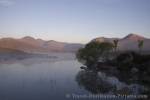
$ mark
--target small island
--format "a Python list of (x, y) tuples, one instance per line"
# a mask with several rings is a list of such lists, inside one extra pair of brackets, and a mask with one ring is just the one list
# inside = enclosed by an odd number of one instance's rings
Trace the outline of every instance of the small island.
[[(111, 90), (111, 86), (110, 88), (108, 84), (106, 88), (103, 86), (106, 86), (107, 83), (103, 83), (106, 85), (96, 85), (99, 84), (97, 80), (101, 80), (96, 78), (101, 76), (98, 75), (102, 72), (109, 76), (113, 76), (118, 78), (119, 80), (120, 81), (130, 85), (131, 84), (136, 84), (140, 85), (144, 87), (141, 93), (139, 94), (146, 94), (150, 95), (150, 54), (148, 53), (143, 52), (142, 50), (144, 43), (145, 42), (141, 39), (137, 40), (137, 44), (134, 44), (140, 49), (136, 50), (125, 50), (123, 51), (118, 49), (118, 45), (119, 41), (118, 39), (115, 39), (111, 41), (95, 41), (97, 40), (92, 41), (85, 45), (85, 47), (80, 49), (79, 50), (76, 55), (78, 61), (85, 65), (80, 67), (83, 70), (77, 76), (77, 80), (80, 85), (82, 85), (81, 84), (85, 86), (85, 88), (93, 93), (103, 93), (102, 90)], [(125, 88), (125, 91), (123, 93), (119, 90), (120, 91), (119, 94), (128, 94), (129, 92), (129, 90)], [(88, 77), (88, 80), (86, 80), (85, 76)], [(92, 77), (90, 82), (89, 76), (90, 77)], [(104, 87), (103, 88), (105, 89), (98, 89), (100, 88)], [(90, 83), (89, 84), (89, 85), (86, 84)], [(92, 72), (93, 74), (90, 73)], [(90, 84), (95, 84), (93, 85)], [(94, 91), (93, 89), (94, 87)]]

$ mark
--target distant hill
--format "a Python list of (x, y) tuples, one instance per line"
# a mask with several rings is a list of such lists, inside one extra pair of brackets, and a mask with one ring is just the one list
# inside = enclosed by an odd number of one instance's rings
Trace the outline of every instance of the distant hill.
[(19, 50), (7, 48), (1, 48), (0, 46), (0, 62), (3, 61), (8, 61), (21, 60), (29, 58), (57, 58), (53, 56), (49, 56), (45, 54), (35, 54), (29, 53)]
[(36, 39), (32, 37), (28, 36), (24, 37), (20, 39), (8, 38), (4, 38), (0, 39), (0, 48), (5, 48), (18, 50), (30, 53), (46, 52), (74, 52), (78, 50), (79, 48), (83, 47), (83, 44), (71, 43), (60, 42), (52, 40), (47, 41), (40, 39)]
[(150, 39), (144, 37), (136, 34), (130, 33), (132, 34), (129, 34), (123, 38), (111, 38), (99, 37), (92, 40), (92, 41), (105, 42), (112, 42), (113, 44), (113, 40), (118, 39), (119, 40), (118, 45), (118, 49), (121, 50), (138, 50), (138, 40), (143, 40), (144, 41), (143, 50), (144, 51), (150, 51)]
[(24, 52), (19, 50), (6, 48), (0, 48), (0, 54), (13, 54), (11, 53), (16, 54), (28, 54)]
[(134, 41), (143, 40), (147, 39), (145, 37), (132, 33), (130, 34), (129, 34), (122, 39), (123, 40), (129, 40)]

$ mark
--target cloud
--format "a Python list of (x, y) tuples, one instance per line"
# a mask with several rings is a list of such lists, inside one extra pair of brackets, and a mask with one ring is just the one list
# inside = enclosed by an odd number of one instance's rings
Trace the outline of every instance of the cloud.
[(13, 5), (15, 3), (11, 0), (0, 0), (0, 6), (1, 6), (7, 7)]

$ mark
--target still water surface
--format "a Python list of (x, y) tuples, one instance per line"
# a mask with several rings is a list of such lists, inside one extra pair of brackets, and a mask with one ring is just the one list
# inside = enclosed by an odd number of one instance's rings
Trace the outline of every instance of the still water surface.
[[(80, 69), (81, 64), (76, 60), (75, 59), (65, 60), (62, 59), (57, 61), (58, 60), (45, 61), (39, 60), (35, 59), (37, 60), (26, 60), (22, 62), (7, 63), (1, 63), (0, 66), (0, 100), (69, 100), (76, 99), (72, 97), (72, 94), (79, 94), (100, 93), (113, 94), (113, 90), (118, 91), (117, 88), (120, 89), (120, 88), (129, 87), (137, 87), (133, 93), (138, 92), (139, 87), (136, 85), (131, 86), (133, 85), (127, 86), (126, 84), (119, 82), (118, 78), (112, 77), (108, 77), (103, 73), (98, 73), (98, 78), (97, 75), (93, 73), (84, 71)], [(120, 100), (122, 99), (118, 99), (116, 100)]]
[(77, 73), (80, 69), (78, 68), (82, 65), (75, 60), (61, 60), (63, 61), (51, 62), (44, 62), (28, 64), (17, 63), (9, 64), (1, 64), (0, 67), (0, 100), (61, 100), (66, 99), (66, 95), (68, 94), (75, 93), (85, 92), (85, 91), (79, 88), (75, 80), (75, 77)]

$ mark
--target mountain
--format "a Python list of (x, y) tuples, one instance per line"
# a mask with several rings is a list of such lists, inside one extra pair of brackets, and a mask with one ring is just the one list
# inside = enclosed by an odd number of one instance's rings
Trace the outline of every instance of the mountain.
[(133, 33), (132, 33), (130, 34), (129, 34), (126, 36), (122, 38), (111, 38), (99, 37), (92, 40), (92, 41), (105, 42), (109, 42), (113, 43), (113, 40), (118, 39), (119, 40), (118, 45), (118, 49), (121, 50), (138, 50), (138, 40), (143, 40), (144, 41), (143, 50), (144, 51), (150, 51), (150, 39), (144, 37)]
[(144, 51), (150, 51), (150, 39), (144, 37), (136, 34), (131, 33), (133, 34), (130, 34), (121, 39), (120, 38), (119, 45), (118, 46), (120, 50), (138, 50), (139, 49), (138, 46), (138, 40), (143, 40), (144, 41), (143, 50)]
[(135, 41), (147, 39), (145, 37), (132, 33), (130, 34), (129, 34), (122, 39), (125, 40), (130, 40)]
[(28, 36), (27, 36), (25, 37), (24, 37), (20, 39), (8, 38), (4, 38), (0, 39), (0, 48), (4, 48), (13, 49), (19, 50), (30, 53), (46, 52), (74, 52), (78, 50), (79, 48), (83, 47), (83, 44), (71, 43), (60, 42), (52, 40), (47, 41), (40, 39), (36, 39), (32, 37)]
[(19, 39), (7, 38), (3, 38), (1, 39), (0, 40), (0, 47), (3, 48), (14, 49), (24, 51), (32, 51), (40, 49), (35, 45), (29, 43), (23, 42), (23, 41)]
[(64, 48), (64, 49), (67, 53), (68, 51), (75, 52), (80, 48), (84, 47), (83, 43), (82, 45), (78, 43), (70, 43), (69, 45), (69, 43), (65, 45)]
[(20, 41), (30, 44), (38, 46), (43, 44), (45, 41), (41, 39), (36, 39), (32, 37), (28, 36), (25, 36), (27, 37), (22, 37), (24, 38), (20, 39)]

